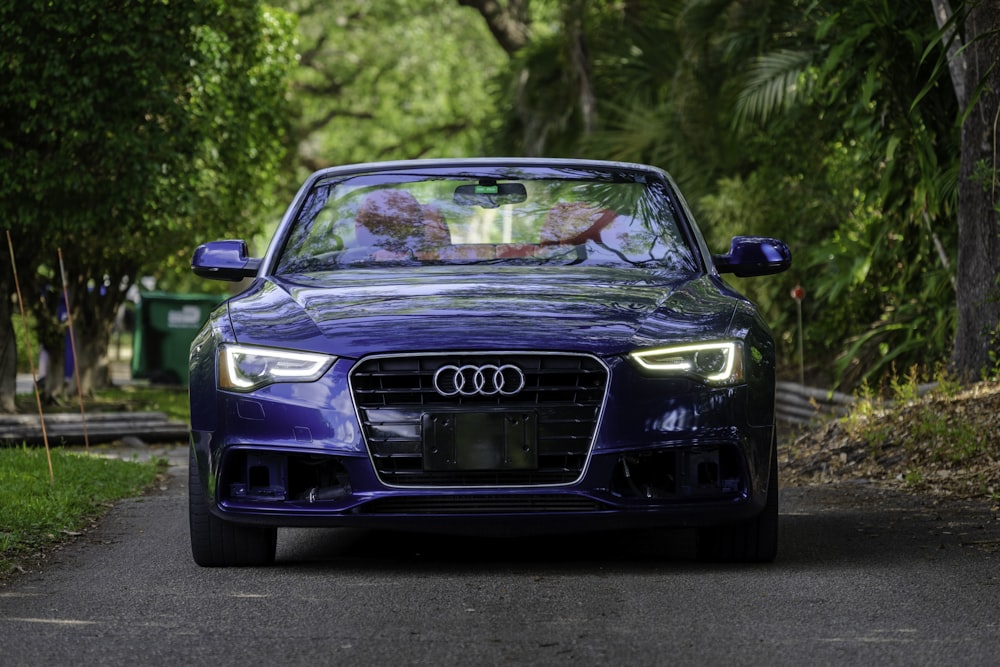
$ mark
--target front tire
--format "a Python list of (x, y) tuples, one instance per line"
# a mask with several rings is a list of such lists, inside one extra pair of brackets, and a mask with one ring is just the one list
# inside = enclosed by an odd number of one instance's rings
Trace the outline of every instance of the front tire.
[(272, 564), (275, 558), (277, 529), (273, 527), (246, 526), (221, 520), (210, 512), (207, 498), (199, 476), (197, 462), (192, 448), (189, 460), (189, 521), (192, 555), (197, 564), (204, 567), (245, 566), (259, 566)]
[(771, 562), (776, 558), (778, 539), (778, 511), (779, 507), (778, 486), (778, 471), (776, 437), (773, 437), (770, 455), (770, 475), (766, 503), (762, 512), (752, 519), (735, 524), (698, 529), (697, 553), (699, 560), (713, 562)]

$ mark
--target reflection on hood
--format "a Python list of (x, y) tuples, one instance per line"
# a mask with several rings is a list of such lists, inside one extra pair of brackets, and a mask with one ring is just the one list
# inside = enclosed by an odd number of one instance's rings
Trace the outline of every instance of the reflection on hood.
[(707, 276), (693, 278), (633, 269), (587, 268), (494, 268), (470, 267), (466, 273), (449, 269), (428, 268), (409, 271), (339, 271), (266, 281), (230, 302), (230, 317), (239, 342), (272, 345), (278, 340), (291, 347), (355, 358), (368, 354), (419, 351), (495, 349), (568, 350), (614, 355), (633, 348), (666, 342), (724, 335), (737, 300), (720, 292)]

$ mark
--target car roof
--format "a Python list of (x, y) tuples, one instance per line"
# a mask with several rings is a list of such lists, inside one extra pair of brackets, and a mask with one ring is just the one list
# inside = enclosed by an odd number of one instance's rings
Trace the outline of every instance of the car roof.
[[(523, 168), (570, 169), (614, 171), (629, 170), (654, 174), (665, 181), (674, 194), (682, 200), (677, 184), (669, 173), (661, 168), (646, 164), (618, 161), (576, 158), (518, 157), (462, 157), (458, 158), (436, 158), (356, 163), (322, 168), (312, 173), (302, 184), (287, 210), (284, 218), (289, 218), (291, 213), (299, 208), (308, 192), (318, 183), (328, 180), (358, 175), (414, 169), (423, 170), (442, 170), (470, 168), (476, 169)], [(682, 203), (685, 215), (690, 216), (686, 203)], [(281, 227), (288, 221), (283, 218)]]
[(467, 157), (463, 158), (439, 158), (369, 162), (327, 167), (314, 172), (309, 180), (359, 173), (417, 168), (424, 169), (474, 167), (571, 167), (609, 170), (620, 169), (655, 172), (666, 175), (664, 170), (654, 166), (638, 163), (576, 158), (514, 157)]

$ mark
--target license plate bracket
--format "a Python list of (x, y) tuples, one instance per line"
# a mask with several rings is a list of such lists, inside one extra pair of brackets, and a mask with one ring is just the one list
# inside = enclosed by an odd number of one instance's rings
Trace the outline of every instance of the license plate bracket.
[(423, 455), (423, 467), (425, 471), (493, 471), (538, 469), (537, 434), (537, 414), (532, 412), (498, 411), (465, 413), (426, 413), (421, 416)]

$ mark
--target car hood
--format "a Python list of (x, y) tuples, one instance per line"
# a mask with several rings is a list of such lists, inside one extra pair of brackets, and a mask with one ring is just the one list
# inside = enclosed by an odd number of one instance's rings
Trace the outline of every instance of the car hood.
[(738, 298), (715, 279), (705, 276), (690, 277), (638, 269), (563, 267), (556, 269), (532, 267), (455, 270), (431, 267), (410, 270), (374, 271), (342, 271), (258, 280), (248, 291), (229, 301), (230, 319), (237, 342), (317, 351), (355, 359), (372, 353), (427, 352), (447, 350), (554, 350), (589, 352), (600, 355), (618, 354), (638, 346), (725, 336)]

